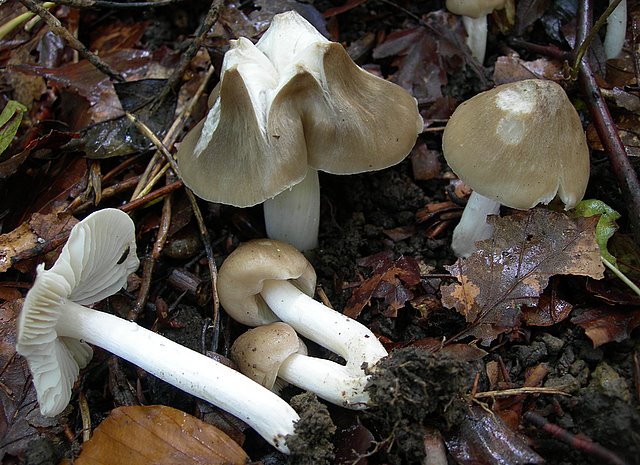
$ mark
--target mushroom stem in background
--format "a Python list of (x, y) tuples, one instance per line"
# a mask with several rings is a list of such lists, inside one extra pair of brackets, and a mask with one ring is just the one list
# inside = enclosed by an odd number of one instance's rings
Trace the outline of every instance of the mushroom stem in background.
[(18, 324), (17, 352), (26, 358), (32, 373), (42, 415), (56, 416), (68, 405), (73, 385), (79, 373), (92, 357), (92, 349), (84, 341), (101, 347), (187, 392), (206, 400), (245, 421), (269, 442), (283, 452), (288, 452), (286, 437), (294, 433), (294, 423), (300, 418), (289, 405), (273, 393), (239, 373), (199, 353), (179, 345), (132, 322), (85, 307), (112, 295), (125, 285), (128, 277), (140, 264), (136, 255), (135, 228), (127, 213), (114, 209), (104, 209), (94, 213), (75, 225), (56, 263), (48, 270), (39, 264), (36, 279), (24, 302)]
[(482, 64), (484, 61), (486, 49), (487, 35), (487, 14), (476, 18), (466, 16), (462, 16), (462, 19), (467, 35), (466, 43), (471, 51), (472, 56), (478, 60)]
[[(604, 43), (605, 58), (609, 59), (617, 57), (621, 51), (623, 47), (626, 34), (627, 14), (627, 0), (622, 0), (609, 16), (607, 19), (607, 28)], [(609, 5), (614, 1), (610, 0)]]
[(272, 198), (265, 201), (263, 205), (266, 230), (267, 236), (289, 243), (298, 249), (304, 251), (316, 248), (318, 244), (318, 239), (320, 208), (320, 190), (318, 173), (314, 168), (309, 168), (304, 180)]
[(472, 254), (476, 249), (475, 243), (490, 238), (493, 234), (493, 225), (486, 222), (487, 216), (499, 214), (500, 207), (500, 203), (496, 201), (483, 196), (475, 191), (473, 191), (470, 196), (463, 212), (463, 214), (458, 224), (454, 230), (451, 247), (457, 257), (466, 257)]

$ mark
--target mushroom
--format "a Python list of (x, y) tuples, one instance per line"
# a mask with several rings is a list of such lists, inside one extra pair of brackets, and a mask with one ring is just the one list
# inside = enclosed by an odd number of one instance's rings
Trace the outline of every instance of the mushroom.
[(481, 63), (484, 61), (487, 38), (487, 16), (495, 10), (503, 9), (505, 5), (505, 0), (446, 0), (446, 6), (447, 10), (454, 14), (463, 16), (461, 17), (467, 33), (467, 40), (466, 42), (474, 57)]
[(103, 209), (92, 214), (74, 226), (58, 260), (48, 271), (39, 264), (34, 284), (27, 295), (19, 318), (17, 351), (26, 358), (32, 374), (41, 411), (44, 416), (54, 416), (63, 411), (70, 401), (71, 390), (81, 368), (85, 367), (93, 355), (89, 343), (94, 344), (138, 366), (161, 379), (193, 395), (208, 401), (245, 421), (269, 442), (283, 452), (289, 451), (284, 439), (294, 432), (294, 424), (299, 418), (295, 411), (275, 394), (236, 371), (226, 366), (129, 321), (86, 307), (113, 294), (125, 285), (128, 275), (138, 267), (133, 223), (126, 213), (115, 209)]
[(231, 349), (231, 357), (242, 373), (269, 389), (279, 389), (278, 379), (305, 389), (334, 404), (353, 409), (365, 409), (370, 398), (364, 390), (369, 377), (360, 372), (355, 375), (346, 367), (332, 361), (308, 356), (306, 347), (292, 327), (282, 321), (251, 329), (237, 338)]
[(301, 250), (313, 249), (317, 244), (320, 197), (317, 169), (334, 174), (351, 174), (382, 169), (400, 162), (410, 151), (423, 127), (415, 99), (401, 87), (364, 71), (353, 62), (340, 44), (329, 41), (295, 11), (275, 15), (271, 25), (256, 45), (244, 38), (233, 41), (223, 60), (220, 83), (213, 93), (213, 104), (206, 117), (186, 135), (177, 152), (179, 169), (185, 184), (202, 199), (246, 208), (265, 201), (265, 220), (268, 236), (291, 243)]
[[(606, 60), (617, 57), (621, 51), (623, 47), (626, 34), (627, 14), (627, 0), (621, 0), (620, 2), (610, 14), (607, 18), (607, 28), (604, 41), (604, 48)], [(610, 0), (609, 5), (613, 4), (614, 0)]]
[(581, 200), (585, 192), (590, 172), (589, 153), (585, 135), (578, 115), (561, 86), (551, 81), (532, 79), (502, 85), (477, 95), (463, 103), (456, 109), (445, 128), (442, 145), (444, 156), (452, 170), (473, 190), (458, 226), (454, 230), (452, 247), (457, 256), (464, 257), (474, 252), (475, 242), (491, 237), (492, 227), (486, 224), (486, 215), (498, 213), (500, 204), (517, 209), (529, 209), (540, 203), (546, 204), (558, 195), (568, 210)]
[(346, 370), (355, 376), (363, 374), (363, 364), (371, 367), (388, 353), (370, 330), (358, 322), (312, 299), (316, 277), (313, 268), (301, 253), (289, 244), (273, 240), (263, 239), (250, 241), (242, 244), (230, 254), (220, 267), (218, 278), (218, 298), (228, 314), (237, 321), (248, 326), (260, 326), (281, 320), (293, 327), (298, 333), (346, 359)]

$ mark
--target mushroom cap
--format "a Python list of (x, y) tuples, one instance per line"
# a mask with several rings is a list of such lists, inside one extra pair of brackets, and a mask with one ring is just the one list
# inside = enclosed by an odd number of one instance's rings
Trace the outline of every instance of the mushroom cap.
[(477, 95), (463, 103), (455, 110), (445, 129), (443, 137), (443, 152), (448, 164), (458, 177), (480, 194), (509, 207), (519, 209), (528, 209), (540, 203), (548, 203), (558, 194), (568, 210), (581, 200), (585, 192), (590, 172), (589, 152), (584, 131), (579, 116), (561, 86), (551, 81), (532, 79), (502, 85)]
[(446, 9), (453, 14), (475, 18), (478, 18), (489, 14), (496, 10), (503, 9), (506, 2), (505, 0), (446, 0)]
[(279, 369), (282, 364), (290, 355), (297, 353), (307, 355), (306, 347), (292, 327), (282, 321), (257, 327), (246, 332), (237, 338), (231, 348), (231, 358), (238, 366), (240, 372), (268, 389), (274, 389)]
[(17, 351), (26, 358), (33, 376), (41, 412), (46, 416), (54, 416), (61, 412), (69, 403), (72, 388), (80, 369), (84, 367), (92, 357), (92, 350), (86, 343), (72, 338), (58, 337), (56, 326), (59, 317), (65, 310), (65, 306), (69, 301), (83, 305), (92, 304), (116, 292), (125, 285), (128, 275), (138, 267), (139, 262), (137, 257), (133, 222), (126, 213), (116, 209), (104, 209), (91, 214), (72, 228), (69, 238), (55, 264), (47, 271), (43, 264), (39, 265), (33, 286), (26, 296), (18, 322), (18, 334)]
[(299, 251), (289, 244), (274, 240), (260, 239), (243, 243), (227, 257), (221, 266), (218, 275), (218, 294), (220, 302), (228, 314), (237, 321), (248, 326), (259, 326), (279, 321), (278, 317), (272, 312), (260, 295), (265, 280), (288, 280), (307, 295), (312, 296), (315, 290), (316, 275), (312, 266)]
[(341, 45), (327, 40), (296, 12), (289, 12), (275, 16), (268, 30), (256, 45), (243, 38), (232, 42), (230, 51), (225, 55), (217, 97), (206, 118), (186, 135), (177, 152), (178, 165), (184, 182), (199, 196), (207, 200), (243, 207), (252, 206), (272, 197), (302, 181), (309, 167), (335, 174), (349, 174), (381, 169), (399, 163), (410, 151), (423, 125), (415, 99), (401, 87), (366, 72), (355, 64)]

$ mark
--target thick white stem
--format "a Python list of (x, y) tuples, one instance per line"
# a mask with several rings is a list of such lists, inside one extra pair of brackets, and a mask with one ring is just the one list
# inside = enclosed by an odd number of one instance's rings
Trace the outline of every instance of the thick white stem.
[(364, 391), (368, 378), (365, 374), (354, 375), (347, 367), (331, 361), (299, 354), (293, 354), (286, 359), (279, 369), (278, 374), (279, 378), (289, 383), (316, 394), (321, 398), (337, 405), (352, 409), (365, 409), (369, 400), (368, 394)]
[(318, 240), (320, 209), (320, 190), (317, 170), (309, 168), (306, 177), (299, 183), (271, 199), (266, 200), (263, 205), (267, 237), (289, 243), (299, 250), (304, 251), (316, 248), (318, 244)]
[[(627, 0), (622, 0), (607, 19), (607, 28), (604, 43), (604, 50), (606, 59), (614, 58), (619, 55), (623, 47), (626, 34), (627, 14)], [(610, 0), (610, 5), (613, 0)]]
[(476, 250), (475, 242), (490, 238), (493, 233), (493, 225), (489, 225), (486, 221), (487, 215), (495, 215), (499, 213), (500, 204), (494, 200), (485, 197), (474, 191), (470, 196), (461, 218), (453, 233), (452, 244), (451, 246), (457, 257), (466, 257), (471, 254)]
[(199, 353), (189, 349), (127, 320), (68, 302), (58, 321), (56, 328), (58, 335), (82, 340), (100, 347), (136, 365), (157, 377), (184, 391), (209, 402), (243, 420), (270, 443), (283, 452), (289, 453), (285, 441), (286, 436), (294, 433), (294, 424), (299, 418), (296, 412), (283, 400), (267, 389), (238, 372)]
[(466, 42), (473, 56), (482, 64), (484, 60), (486, 48), (487, 36), (487, 16), (484, 15), (477, 18), (474, 18), (466, 16), (462, 16), (463, 23), (468, 36)]
[(300, 334), (339, 355), (346, 360), (348, 370), (355, 375), (362, 373), (361, 364), (366, 363), (371, 367), (388, 353), (371, 331), (357, 321), (329, 308), (308, 296), (287, 281), (275, 280), (265, 280), (261, 295), (272, 311), (283, 321), (291, 326)]

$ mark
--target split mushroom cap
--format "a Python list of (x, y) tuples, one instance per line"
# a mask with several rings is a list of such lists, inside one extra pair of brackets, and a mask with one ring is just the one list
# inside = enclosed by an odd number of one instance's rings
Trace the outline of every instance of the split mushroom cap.
[(283, 242), (264, 239), (251, 241), (242, 244), (231, 254), (224, 261), (220, 269), (218, 279), (218, 292), (220, 301), (229, 315), (237, 321), (248, 326), (259, 326), (280, 321), (261, 296), (265, 281), (269, 280), (286, 281), (291, 283), (308, 296), (313, 296), (315, 291), (316, 275), (312, 266), (300, 252), (292, 246)]
[(189, 393), (212, 403), (245, 421), (269, 442), (283, 452), (288, 453), (286, 438), (295, 433), (294, 425), (300, 418), (292, 408), (275, 394), (238, 372), (199, 353), (180, 345), (134, 323), (84, 306), (105, 298), (117, 291), (126, 283), (127, 276), (138, 267), (133, 223), (126, 213), (115, 209), (104, 209), (91, 214), (73, 228), (58, 260), (48, 271), (40, 264), (36, 279), (25, 300), (18, 323), (17, 351), (26, 358), (31, 370), (42, 414), (48, 416), (58, 415), (69, 403), (72, 388), (80, 369), (90, 361), (92, 353), (87, 343), (96, 345), (140, 367), (151, 374)]
[(323, 399), (340, 406), (352, 409), (364, 409), (368, 407), (369, 397), (365, 389), (369, 376), (362, 372), (353, 373), (348, 367), (329, 360), (308, 356), (304, 345), (290, 325), (282, 322), (278, 322), (251, 329), (236, 339), (231, 349), (231, 356), (242, 373), (269, 389), (278, 389), (283, 381), (314, 393)]
[(255, 205), (273, 197), (300, 182), (310, 168), (336, 174), (349, 174), (381, 169), (398, 163), (409, 153), (423, 124), (414, 98), (401, 87), (366, 72), (354, 63), (340, 44), (328, 41), (297, 13), (292, 11), (274, 16), (271, 26), (256, 45), (243, 38), (231, 42), (231, 48), (224, 58), (217, 98), (205, 120), (198, 124), (184, 139), (177, 153), (179, 167), (185, 183), (199, 196), (207, 200), (243, 207)]
[(89, 345), (78, 339), (57, 336), (57, 322), (64, 312), (67, 300), (82, 305), (90, 305), (112, 295), (126, 284), (127, 277), (139, 267), (134, 236), (134, 226), (129, 216), (119, 210), (105, 209), (90, 215), (72, 229), (68, 241), (51, 270), (44, 270), (44, 264), (38, 265), (36, 281), (26, 298), (19, 318), (17, 351), (27, 359), (31, 370), (42, 414), (48, 416), (59, 414), (69, 402), (72, 388), (81, 368), (86, 366), (93, 354)]
[(446, 6), (447, 10), (454, 14), (464, 16), (475, 18), (485, 16), (491, 13), (495, 10), (502, 9), (505, 4), (505, 0), (446, 0)]
[(528, 209), (540, 203), (548, 203), (558, 194), (568, 210), (577, 204), (585, 193), (590, 171), (588, 146), (579, 116), (561, 86), (551, 81), (531, 79), (502, 85), (477, 95), (460, 105), (451, 117), (445, 129), (443, 137), (443, 152), (449, 166), (469, 186), (480, 194), (501, 204), (518, 209)]
[(262, 239), (241, 244), (221, 265), (218, 276), (218, 293), (220, 302), (230, 316), (240, 322), (252, 326), (266, 324), (280, 320), (292, 326), (297, 333), (319, 344), (344, 358), (350, 371), (354, 374), (363, 374), (363, 363), (372, 366), (388, 353), (370, 330), (356, 321), (312, 299), (315, 283), (315, 273), (302, 254), (290, 245), (279, 241)]

